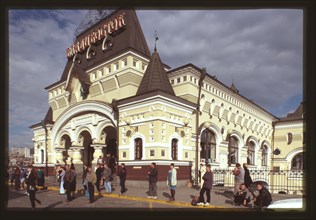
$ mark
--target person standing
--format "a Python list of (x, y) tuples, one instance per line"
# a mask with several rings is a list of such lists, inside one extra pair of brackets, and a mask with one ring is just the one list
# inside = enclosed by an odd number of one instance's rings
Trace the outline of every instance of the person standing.
[(173, 167), (175, 166), (174, 163), (171, 163), (170, 166), (170, 170), (168, 172), (167, 180), (167, 184), (169, 187), (171, 194), (171, 199), (170, 197), (169, 201), (175, 201), (176, 186), (177, 182), (177, 172), (175, 168)]
[(243, 163), (243, 168), (245, 172), (244, 177), (244, 183), (247, 189), (248, 188), (250, 192), (254, 191), (252, 189), (253, 182), (251, 177), (250, 174), (248, 167), (248, 164), (247, 163)]
[(84, 189), (84, 194), (88, 197), (89, 197), (88, 193), (89, 193), (87, 189), (88, 189), (87, 186), (86, 180), (87, 170), (88, 167), (87, 164), (84, 164), (83, 167), (82, 182)]
[(90, 165), (87, 169), (87, 171), (86, 178), (85, 178), (88, 188), (89, 193), (89, 197), (90, 203), (93, 203), (94, 201), (94, 186), (96, 183), (97, 179), (96, 175), (92, 170), (91, 166)]
[(44, 172), (42, 168), (40, 167), (37, 172), (38, 184), (38, 186), (40, 190), (43, 189), (44, 189)]
[(76, 182), (77, 174), (75, 170), (75, 165), (73, 163), (73, 159), (71, 159), (71, 164), (70, 169), (73, 170), (74, 175), (74, 179), (71, 190), (71, 197), (73, 198), (75, 197), (76, 187)]
[(254, 198), (254, 205), (261, 210), (262, 210), (262, 208), (267, 206), (271, 204), (272, 200), (271, 194), (266, 187), (263, 186), (262, 183), (257, 183), (257, 190), (259, 191), (259, 195), (258, 196)]
[(68, 202), (72, 200), (73, 199), (71, 195), (71, 191), (72, 191), (75, 178), (75, 174), (73, 170), (71, 168), (70, 170), (70, 165), (67, 164), (66, 167), (66, 172), (64, 178), (64, 183), (66, 191), (67, 196), (67, 200)]
[(200, 183), (200, 189), (202, 189), (204, 180), (202, 178), (204, 175), (206, 171), (206, 169), (203, 163), (202, 164), (201, 162), (199, 171)]
[(112, 175), (111, 170), (105, 163), (104, 165), (104, 170), (102, 176), (103, 181), (104, 179), (104, 185), (106, 192), (106, 194), (110, 194), (112, 191), (111, 184), (112, 178), (111, 173)]
[(157, 199), (157, 181), (158, 171), (156, 167), (156, 163), (152, 162), (150, 166), (150, 170), (148, 171), (149, 181), (149, 196), (146, 198), (150, 198)]
[(102, 162), (102, 156), (99, 156), (98, 161), (97, 159), (97, 164), (102, 164), (103, 160)]
[(63, 167), (60, 167), (58, 171), (58, 178), (60, 182), (60, 195), (64, 195), (65, 193), (64, 185), (64, 181), (65, 173), (66, 173)]
[[(205, 207), (210, 205), (211, 195), (211, 191), (213, 184), (213, 172), (211, 171), (211, 167), (208, 163), (206, 166), (206, 171), (204, 175), (203, 176), (202, 175), (203, 183), (202, 187), (200, 191), (199, 202), (198, 204), (199, 206), (204, 205)], [(205, 191), (206, 192), (207, 200), (205, 204), (204, 195)]]
[[(26, 176), (28, 171), (28, 170), (26, 167), (22, 169), (21, 176), (21, 181), (20, 179), (21, 183), (21, 189), (24, 189), (24, 185)], [(25, 194), (27, 194), (26, 192)]]
[(35, 169), (31, 166), (33, 165), (29, 165), (28, 168), (28, 172), (27, 176), (25, 180), (25, 184), (26, 183), (29, 196), (32, 208), (33, 209), (35, 209), (35, 201), (39, 204), (41, 204), (41, 201), (37, 199), (35, 194), (37, 190), (36, 185), (36, 177), (37, 175)]
[(125, 183), (127, 174), (125, 164), (123, 163), (122, 162), (121, 167), (119, 173), (119, 175), (118, 173), (120, 179), (121, 193), (122, 194), (126, 193), (128, 189), (125, 187)]
[(97, 190), (99, 194), (100, 195), (101, 195), (101, 191), (100, 184), (103, 171), (102, 166), (101, 168), (101, 164), (98, 163), (97, 166), (97, 168), (95, 172), (96, 176), (96, 184), (95, 182)]
[(15, 175), (15, 190), (18, 191), (20, 190), (20, 186), (21, 182), (20, 179), (21, 171), (19, 166), (16, 166)]
[(245, 182), (244, 181), (245, 171), (244, 170), (239, 163), (236, 163), (236, 166), (233, 172), (234, 177), (235, 175), (234, 182), (235, 182), (234, 189), (234, 195), (236, 195), (241, 184)]

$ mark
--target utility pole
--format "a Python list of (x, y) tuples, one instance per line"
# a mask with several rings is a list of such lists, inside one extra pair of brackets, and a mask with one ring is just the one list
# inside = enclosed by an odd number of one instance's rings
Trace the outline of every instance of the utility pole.
[(47, 138), (47, 129), (45, 121), (43, 119), (42, 124), (43, 129), (44, 127), (45, 133), (45, 163), (46, 169), (45, 174), (46, 172), (46, 177), (48, 177), (48, 153)]
[(196, 135), (196, 141), (195, 145), (196, 149), (195, 156), (195, 180), (194, 185), (198, 186), (198, 165), (199, 143), (199, 125), (200, 107), (200, 101), (202, 85), (204, 79), (206, 75), (206, 69), (204, 68), (203, 67), (200, 75), (199, 84), (198, 83), (199, 88), (197, 100), (197, 107), (195, 112), (196, 116), (196, 127), (195, 131)]

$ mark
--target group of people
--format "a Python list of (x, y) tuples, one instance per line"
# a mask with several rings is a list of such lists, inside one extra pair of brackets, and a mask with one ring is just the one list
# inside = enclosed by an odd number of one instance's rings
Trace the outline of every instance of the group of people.
[[(269, 205), (272, 201), (271, 193), (268, 190), (261, 182), (254, 184), (251, 178), (247, 163), (244, 163), (242, 168), (238, 162), (233, 172), (234, 177), (235, 175), (234, 197), (234, 204), (238, 206), (242, 205), (247, 206), (251, 202), (251, 198), (253, 200), (253, 204), (252, 207), (260, 209)], [(257, 190), (259, 195), (255, 195), (255, 190)]]
[[(28, 172), (28, 167), (18, 166), (14, 166), (16, 167), (11, 167), (9, 172), (10, 172), (11, 177), (10, 178), (10, 186), (14, 186), (16, 191), (24, 190), (25, 188), (25, 182)], [(44, 169), (40, 167), (38, 168), (34, 168), (34, 171), (36, 175), (36, 184), (39, 190), (44, 189), (45, 189), (45, 174), (43, 170)], [(28, 194), (27, 189), (25, 193), (26, 194)]]
[[(147, 174), (148, 174), (149, 186), (148, 197), (146, 198), (157, 199), (157, 187), (158, 175), (158, 171), (156, 163), (152, 162), (154, 163), (151, 163), (150, 168)], [(171, 196), (170, 195), (169, 201), (175, 201), (176, 188), (177, 182), (177, 171), (176, 171), (174, 163), (171, 163), (170, 166), (170, 170), (168, 171), (167, 178), (167, 186), (169, 187)]]

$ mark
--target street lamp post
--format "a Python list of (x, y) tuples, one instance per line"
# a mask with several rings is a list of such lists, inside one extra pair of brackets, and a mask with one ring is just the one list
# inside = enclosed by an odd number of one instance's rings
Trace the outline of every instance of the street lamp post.
[(198, 186), (198, 162), (199, 146), (198, 141), (199, 143), (199, 125), (200, 107), (200, 103), (201, 91), (203, 83), (203, 81), (206, 75), (206, 69), (204, 68), (203, 67), (200, 75), (199, 84), (198, 83), (199, 87), (197, 102), (197, 107), (195, 111), (196, 117), (196, 127), (195, 131), (196, 135), (196, 141), (195, 145), (196, 149), (195, 154), (195, 178), (194, 185)]
[(48, 177), (48, 154), (47, 139), (47, 129), (45, 121), (43, 119), (42, 124), (43, 129), (44, 127), (45, 133), (45, 164), (46, 170), (45, 174), (46, 172), (46, 177)]

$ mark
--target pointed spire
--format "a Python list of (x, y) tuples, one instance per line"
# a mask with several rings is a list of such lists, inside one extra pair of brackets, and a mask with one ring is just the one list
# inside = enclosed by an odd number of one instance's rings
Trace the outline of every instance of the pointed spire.
[(155, 51), (152, 55), (149, 62), (140, 84), (137, 92), (136, 95), (140, 95), (148, 93), (154, 91), (159, 90), (172, 95), (175, 95), (174, 91), (170, 83), (169, 79), (162, 63), (160, 59), (160, 57), (155, 47)]
[(155, 31), (155, 36), (154, 34), (155, 40), (155, 45), (154, 49), (155, 53), (157, 50), (156, 46), (156, 42), (157, 42), (159, 38), (158, 37), (156, 30)]

